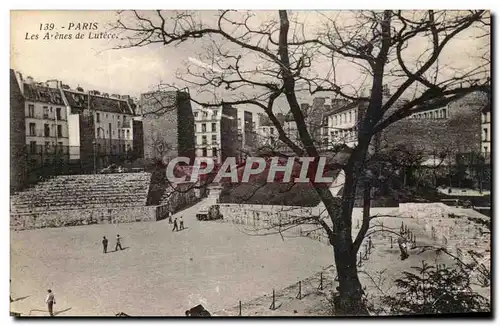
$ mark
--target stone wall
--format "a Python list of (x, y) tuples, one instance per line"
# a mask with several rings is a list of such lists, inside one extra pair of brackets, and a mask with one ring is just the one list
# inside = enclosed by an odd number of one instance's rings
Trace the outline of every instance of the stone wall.
[[(288, 221), (292, 221), (297, 218), (316, 215), (317, 216), (321, 214), (323, 209), (319, 207), (282, 206), (266, 205), (230, 204), (220, 204), (220, 211), (224, 222), (246, 225), (257, 234), (261, 232), (280, 225)], [(317, 229), (317, 226), (311, 225), (300, 225), (284, 232), (293, 236), (306, 236), (312, 239), (326, 244), (329, 242), (326, 233), (323, 229)]]
[(140, 222), (151, 221), (156, 221), (159, 210), (156, 206), (147, 206), (143, 207), (112, 208), (108, 209), (89, 209), (67, 210), (53, 211), (37, 214), (31, 214), (15, 215), (11, 216), (11, 227), (16, 230), (21, 230), (38, 228), (71, 226), (95, 224), (120, 223)]

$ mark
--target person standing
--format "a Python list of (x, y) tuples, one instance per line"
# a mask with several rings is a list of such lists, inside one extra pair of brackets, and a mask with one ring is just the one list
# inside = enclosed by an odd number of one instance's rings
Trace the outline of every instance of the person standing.
[(407, 247), (407, 243), (406, 234), (403, 230), (403, 232), (401, 232), (399, 237), (398, 238), (398, 245), (400, 250), (401, 256), (401, 260), (404, 260), (408, 258), (409, 256)]
[(172, 221), (172, 214), (169, 212), (167, 212), (168, 216), (168, 223), (170, 224), (174, 223)]
[(173, 221), (174, 225), (172, 231), (172, 232), (174, 231), (178, 231), (178, 229), (177, 218), (174, 218), (174, 223)]
[(185, 229), (184, 228), (183, 216), (180, 216), (179, 221), (179, 229), (181, 230)]
[(53, 313), (53, 305), (56, 304), (55, 297), (51, 290), (52, 289), (48, 289), (48, 294), (46, 298), (46, 304), (48, 305), (48, 309), (50, 316), (54, 316)]
[(103, 253), (106, 254), (107, 252), (108, 243), (108, 239), (104, 236), (102, 241), (103, 249)]
[(119, 250), (117, 249), (119, 248), (120, 250), (124, 250), (123, 249), (121, 245), (121, 239), (119, 233), (116, 238), (116, 242), (115, 251)]

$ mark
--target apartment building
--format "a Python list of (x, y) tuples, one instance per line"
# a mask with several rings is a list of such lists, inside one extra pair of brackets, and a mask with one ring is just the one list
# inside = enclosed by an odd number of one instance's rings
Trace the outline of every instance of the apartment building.
[(60, 87), (59, 81), (48, 81), (44, 83), (36, 82), (30, 77), (23, 79), (22, 74), (17, 74), (17, 81), (24, 98), (24, 115), (27, 151), (27, 161), (28, 165), (33, 167), (42, 165), (47, 166), (66, 164), (69, 159), (69, 135), (67, 113), (66, 107)]
[(491, 103), (487, 103), (481, 111), (481, 131), (482, 129), (481, 135), (481, 151), (489, 163), (490, 160), (492, 146), (491, 148), (491, 136), (492, 132), (491, 125)]
[(112, 163), (120, 163), (133, 157), (133, 121), (134, 114), (129, 97), (116, 94), (101, 93), (95, 90), (86, 92), (80, 87), (73, 89), (64, 86), (63, 92), (65, 101), (68, 109), (70, 156), (72, 160), (79, 160), (84, 171), (98, 171)]
[(198, 157), (212, 157), (216, 163), (221, 163), (221, 150), (222, 152), (221, 132), (222, 108), (218, 107), (215, 108), (199, 106), (193, 110), (193, 114), (195, 123), (195, 155)]

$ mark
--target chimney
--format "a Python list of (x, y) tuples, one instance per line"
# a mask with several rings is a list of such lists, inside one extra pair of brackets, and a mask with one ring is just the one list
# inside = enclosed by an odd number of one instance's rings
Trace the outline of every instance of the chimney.
[(47, 80), (45, 84), (47, 86), (45, 87), (52, 88), (58, 88), (59, 84), (59, 81), (54, 79), (50, 80)]
[(20, 89), (21, 93), (24, 94), (24, 83), (22, 75), (20, 72), (15, 72), (16, 79)]

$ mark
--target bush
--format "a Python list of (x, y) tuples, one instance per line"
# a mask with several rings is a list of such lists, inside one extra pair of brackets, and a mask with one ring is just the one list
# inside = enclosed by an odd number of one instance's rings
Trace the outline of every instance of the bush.
[(455, 268), (449, 267), (441, 268), (422, 262), (422, 267), (412, 267), (417, 273), (403, 271), (404, 276), (395, 281), (398, 291), (395, 296), (384, 296), (383, 299), (384, 304), (388, 305), (391, 314), (432, 314), (455, 313), (490, 312), (491, 308), (487, 299), (472, 290), (470, 286), (471, 285), (470, 276), (468, 272), (461, 268)]

